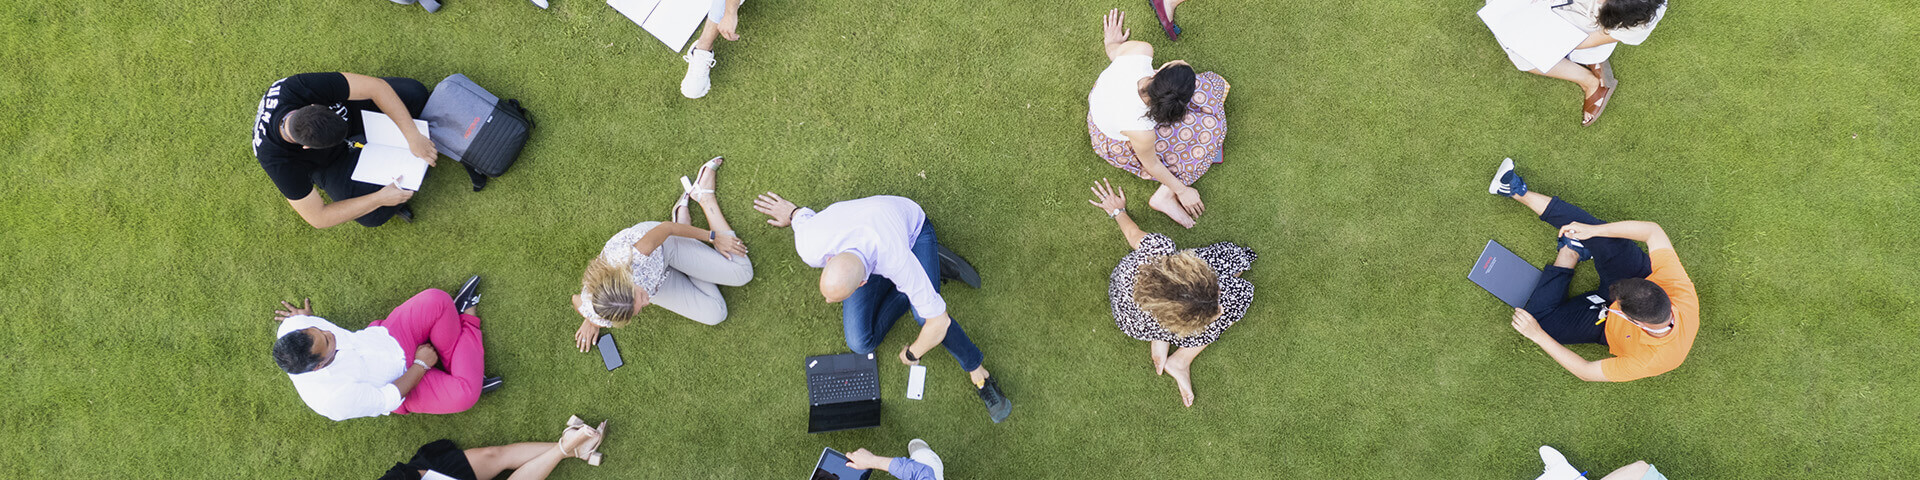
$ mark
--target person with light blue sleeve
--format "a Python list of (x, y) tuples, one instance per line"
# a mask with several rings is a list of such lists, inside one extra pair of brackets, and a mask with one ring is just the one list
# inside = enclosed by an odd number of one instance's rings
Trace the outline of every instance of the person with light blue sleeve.
[[(1563, 454), (1549, 446), (1540, 446), (1539, 451), (1544, 467), (1544, 473), (1535, 480), (1588, 480), (1586, 473), (1575, 468), (1568, 462)], [(1598, 480), (1669, 480), (1647, 461), (1637, 461), (1613, 471)]]
[(848, 467), (869, 470), (880, 470), (885, 471), (902, 480), (944, 480), (944, 466), (940, 457), (932, 451), (924, 440), (915, 438), (908, 443), (909, 457), (882, 457), (862, 448), (848, 454)]

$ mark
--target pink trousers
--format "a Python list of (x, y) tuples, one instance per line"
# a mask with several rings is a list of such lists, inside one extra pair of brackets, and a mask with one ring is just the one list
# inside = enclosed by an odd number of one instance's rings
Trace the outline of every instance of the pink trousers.
[(402, 405), (392, 412), (398, 414), (417, 413), (444, 414), (461, 412), (471, 408), (479, 397), (484, 376), (484, 352), (479, 317), (458, 313), (449, 293), (437, 289), (429, 289), (416, 295), (399, 306), (384, 320), (371, 322), (370, 326), (384, 326), (403, 349), (410, 366), (416, 350), (421, 344), (431, 344), (439, 356), (439, 363), (427, 372), (419, 383), (404, 399)]

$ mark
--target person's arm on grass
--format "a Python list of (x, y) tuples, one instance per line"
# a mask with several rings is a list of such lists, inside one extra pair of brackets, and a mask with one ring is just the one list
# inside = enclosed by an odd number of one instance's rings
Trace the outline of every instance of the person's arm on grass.
[(1151, 44), (1143, 41), (1129, 41), (1130, 29), (1124, 27), (1125, 14), (1118, 9), (1113, 9), (1103, 17), (1103, 50), (1110, 61), (1124, 55), (1144, 55), (1151, 56), (1153, 52)]
[(1582, 380), (1592, 382), (1603, 382), (1608, 381), (1603, 372), (1599, 361), (1588, 361), (1558, 342), (1542, 330), (1533, 316), (1523, 309), (1516, 308), (1513, 316), (1512, 325), (1518, 332), (1541, 347), (1545, 352), (1564, 368)]
[(370, 100), (395, 123), (407, 140), (411, 153), (425, 161), (432, 167), (436, 164), (438, 153), (432, 142), (424, 135), (420, 133), (414, 124), (411, 112), (390, 85), (383, 79), (354, 73), (340, 72), (349, 83), (349, 100)]
[(1590, 225), (1574, 222), (1562, 227), (1560, 235), (1583, 241), (1593, 237), (1602, 237), (1621, 238), (1646, 243), (1649, 251), (1663, 249), (1673, 249), (1670, 239), (1661, 226), (1654, 222), (1640, 221), (1621, 221), (1598, 225)]
[(399, 187), (395, 184), (391, 184), (374, 193), (329, 203), (325, 201), (317, 187), (310, 191), (308, 195), (298, 200), (289, 200), (292, 207), (301, 218), (315, 228), (324, 229), (356, 219), (382, 207), (402, 204), (410, 200), (413, 192)]
[(1110, 181), (1104, 179), (1100, 182), (1096, 182), (1091, 189), (1097, 198), (1088, 202), (1106, 212), (1116, 221), (1120, 230), (1130, 247), (1137, 250), (1146, 235), (1128, 215), (1124, 210), (1126, 203), (1123, 190), (1111, 186)]

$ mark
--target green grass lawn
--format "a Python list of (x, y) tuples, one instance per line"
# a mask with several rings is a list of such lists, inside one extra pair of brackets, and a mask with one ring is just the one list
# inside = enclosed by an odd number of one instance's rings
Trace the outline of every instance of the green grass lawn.
[[(1601, 472), (1644, 458), (1674, 478), (1893, 478), (1920, 466), (1916, 340), (1916, 95), (1920, 15), (1902, 1), (1677, 1), (1650, 41), (1614, 55), (1622, 89), (1600, 123), (1581, 129), (1574, 85), (1515, 71), (1473, 13), (1479, 2), (1194, 2), (1180, 10), (1186, 37), (1167, 43), (1142, 2), (968, 2), (752, 1), (742, 9), (742, 42), (722, 45), (712, 94), (695, 102), (677, 94), (685, 63), (599, 0), (557, 0), (547, 12), (517, 0), (451, 0), (439, 15), (378, 0), (193, 2), (18, 2), (0, 6), (0, 478), (371, 478), (427, 441), (449, 437), (466, 446), (555, 439), (568, 414), (611, 419), (604, 467), (567, 462), (554, 478), (800, 478), (822, 446), (902, 455), (908, 438), (926, 438), (947, 460), (949, 478), (1534, 478), (1538, 444), (1559, 446), (1579, 468)], [(480, 194), (444, 164), (415, 199), (419, 222), (312, 230), (281, 200), (250, 154), (250, 120), (263, 89), (285, 74), (337, 70), (435, 81), (458, 72), (533, 109), (540, 126), (516, 168)], [(1008, 423), (992, 425), (950, 355), (932, 354), (926, 401), (905, 400), (906, 367), (883, 361), (884, 427), (808, 436), (800, 356), (845, 351), (837, 306), (822, 303), (787, 231), (763, 225), (749, 198), (769, 189), (811, 206), (881, 193), (914, 197), (929, 211), (945, 244), (968, 256), (987, 278), (983, 290), (950, 289), (946, 297), (1017, 406)], [(1487, 174), (1503, 156), (1517, 158), (1535, 190), (1565, 196), (1602, 217), (1663, 223), (1701, 291), (1703, 326), (1688, 362), (1667, 375), (1625, 384), (1582, 384), (1508, 327), (1509, 310), (1463, 278), (1484, 240), (1496, 238), (1536, 263), (1551, 261), (1553, 232), (1516, 204), (1483, 194)], [(484, 274), (488, 368), (509, 382), (466, 414), (329, 421), (309, 411), (268, 356), (276, 301), (311, 296), (320, 315), (357, 329), (424, 287), (453, 288), (469, 274)], [(586, 260), (619, 228), (663, 217), (682, 177), (711, 155), (727, 155), (718, 193), (755, 256), (756, 281), (727, 291), (733, 317), (709, 328), (656, 309), (616, 332), (629, 365), (612, 373), (569, 346), (579, 319), (567, 306)], [(1197, 228), (1183, 231), (1143, 205), (1151, 186), (1105, 164), (1088, 149), (1085, 95), (1100, 68), (1099, 14), (1126, 7), (1135, 37), (1232, 81), (1226, 161), (1198, 184), (1210, 207)], [(1182, 409), (1171, 379), (1153, 376), (1145, 345), (1115, 330), (1105, 295), (1108, 272), (1127, 248), (1107, 217), (1086, 204), (1088, 184), (1105, 176), (1128, 190), (1144, 227), (1189, 246), (1232, 240), (1256, 249), (1254, 310), (1195, 363), (1196, 406)], [(895, 352), (916, 330), (903, 326), (879, 350)], [(1576, 286), (1596, 282), (1585, 265)]]

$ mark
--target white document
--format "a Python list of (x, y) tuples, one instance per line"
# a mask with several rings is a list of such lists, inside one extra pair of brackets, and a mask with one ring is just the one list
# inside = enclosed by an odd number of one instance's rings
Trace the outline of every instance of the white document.
[(1538, 69), (1543, 71), (1552, 67), (1574, 50), (1589, 35), (1552, 11), (1553, 2), (1540, 0), (1490, 0), (1477, 12), (1502, 46), (1515, 52)]
[[(350, 178), (356, 181), (379, 185), (397, 184), (400, 188), (417, 191), (429, 166), (427, 162), (413, 155), (404, 136), (392, 120), (382, 112), (362, 110), (361, 114), (366, 130), (367, 141), (359, 156), (357, 164)], [(414, 118), (413, 123), (421, 135), (428, 135), (428, 122)]]
[(607, 0), (610, 6), (637, 24), (676, 53), (683, 51), (705, 24), (714, 0)]

